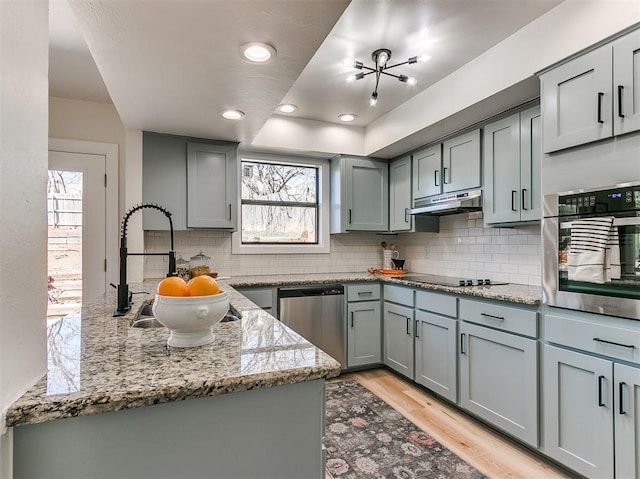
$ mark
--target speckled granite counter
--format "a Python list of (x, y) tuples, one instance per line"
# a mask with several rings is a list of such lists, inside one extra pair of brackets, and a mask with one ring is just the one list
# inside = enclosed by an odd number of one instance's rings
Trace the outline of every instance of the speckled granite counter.
[(379, 281), (391, 284), (396, 284), (455, 294), (472, 296), (480, 298), (503, 301), (534, 306), (539, 305), (541, 301), (541, 287), (514, 284), (465, 287), (456, 287), (422, 283), (405, 280), (399, 277), (376, 275), (365, 273), (324, 273), (322, 274), (263, 276), (239, 276), (231, 278), (228, 282), (234, 287), (278, 286), (308, 284), (345, 283), (354, 282)]
[[(341, 372), (339, 363), (249, 301), (221, 280), (220, 285), (228, 292), (230, 304), (242, 315), (241, 321), (223, 322), (214, 327), (215, 340), (212, 344), (195, 348), (177, 349), (166, 346), (169, 331), (165, 328), (145, 329), (130, 328), (130, 323), (144, 303), (148, 303), (153, 296), (135, 295), (133, 310), (124, 317), (113, 318), (112, 314), (116, 301), (114, 293), (84, 305), (81, 317), (67, 317), (51, 324), (48, 329), (48, 374), (7, 409), (6, 426), (16, 426), (177, 401), (290, 384), (337, 376)], [(131, 285), (131, 290), (154, 293), (156, 281)]]
[(6, 426), (34, 424), (51, 420), (92, 414), (295, 383), (336, 376), (341, 372), (339, 363), (275, 319), (238, 292), (232, 287), (279, 286), (286, 285), (378, 281), (450, 293), (536, 306), (540, 303), (540, 288), (522, 285), (455, 287), (418, 283), (398, 278), (359, 273), (329, 273), (324, 274), (236, 277), (218, 282), (228, 291), (230, 304), (243, 316), (241, 321), (220, 323), (214, 327), (215, 340), (212, 344), (196, 348), (178, 349), (165, 346), (169, 333), (166, 328), (146, 329), (131, 328), (130, 324), (140, 308), (151, 300), (157, 280), (131, 285), (132, 291), (148, 291), (148, 296), (136, 295), (132, 312), (120, 318), (113, 318), (112, 313), (116, 300), (113, 292), (84, 306), (80, 317), (67, 317), (51, 324), (48, 329), (48, 373), (7, 410)]

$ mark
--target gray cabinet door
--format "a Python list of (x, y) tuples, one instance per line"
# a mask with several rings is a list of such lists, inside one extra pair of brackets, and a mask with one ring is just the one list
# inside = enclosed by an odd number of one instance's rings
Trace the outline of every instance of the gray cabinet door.
[(412, 216), (407, 214), (407, 209), (411, 208), (412, 204), (411, 175), (411, 157), (409, 156), (393, 161), (389, 166), (389, 199), (390, 203), (389, 210), (389, 231), (410, 231), (412, 224)]
[(413, 200), (439, 194), (442, 192), (442, 144), (438, 144), (416, 153), (415, 153), (412, 160), (413, 166), (413, 176), (412, 180), (413, 196)]
[[(187, 189), (186, 169), (187, 147), (183, 137), (143, 132), (143, 163), (142, 196), (143, 202), (161, 205), (171, 212), (174, 230), (186, 230), (187, 226), (186, 217)], [(143, 230), (169, 230), (169, 224), (165, 216), (157, 210), (143, 209)]]
[(459, 366), (460, 372), (460, 406), (529, 444), (538, 447), (538, 386), (537, 380), (538, 349), (537, 341), (507, 333), (463, 322), (459, 324), (460, 338)]
[(414, 309), (385, 302), (384, 305), (384, 345), (383, 349), (384, 353), (384, 363), (391, 368), (411, 379), (414, 379), (414, 365), (413, 310)]
[(368, 302), (348, 303), (347, 308), (347, 366), (351, 367), (375, 364), (381, 362), (381, 322), (380, 301), (366, 301)]
[(521, 198), (520, 191), (520, 115), (516, 114), (484, 126), (484, 193), (483, 204), (484, 222), (490, 224), (515, 222), (520, 221)]
[(446, 141), (443, 144), (443, 167), (442, 171), (443, 193), (451, 192), (473, 188), (481, 186), (481, 159), (480, 130), (475, 130)]
[(236, 146), (218, 145), (195, 143), (188, 143), (187, 160), (187, 226), (193, 228), (214, 228), (235, 229), (236, 225), (237, 185), (236, 157)]
[(346, 180), (344, 186), (346, 190), (346, 210), (342, 213), (347, 215), (346, 222), (346, 230), (351, 231), (388, 231), (388, 162), (360, 158), (346, 158)]
[(619, 39), (613, 43), (614, 52), (613, 105), (614, 110), (613, 117), (614, 124), (613, 129), (616, 135), (640, 130), (640, 30), (636, 30)]
[(612, 478), (614, 474), (614, 446), (612, 409), (613, 403), (612, 362), (606, 360), (548, 345), (544, 345), (544, 368), (544, 450), (549, 456), (586, 477)]
[(615, 401), (613, 406), (615, 418), (615, 469), (617, 478), (640, 478), (640, 368), (615, 363), (614, 368), (614, 374), (615, 384), (613, 393)]
[(541, 179), (542, 145), (542, 130), (540, 107), (536, 107), (520, 112), (520, 220), (525, 221), (534, 221), (541, 220), (542, 214)]
[(457, 320), (421, 311), (415, 311), (415, 381), (455, 403), (457, 399)]
[(613, 135), (612, 120), (612, 86), (611, 82), (612, 66), (612, 45), (605, 45), (541, 75), (541, 97), (543, 116), (543, 152), (548, 153), (609, 137)]

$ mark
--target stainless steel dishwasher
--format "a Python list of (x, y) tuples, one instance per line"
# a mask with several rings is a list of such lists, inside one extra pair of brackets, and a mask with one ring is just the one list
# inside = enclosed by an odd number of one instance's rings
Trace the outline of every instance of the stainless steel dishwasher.
[(318, 285), (287, 287), (278, 289), (279, 320), (316, 346), (341, 363), (344, 370), (345, 364), (344, 286), (337, 284)]

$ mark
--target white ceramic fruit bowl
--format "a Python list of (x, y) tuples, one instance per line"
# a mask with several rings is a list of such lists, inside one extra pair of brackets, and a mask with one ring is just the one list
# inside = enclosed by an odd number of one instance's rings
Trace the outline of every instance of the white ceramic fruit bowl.
[(181, 348), (201, 346), (213, 342), (214, 338), (211, 328), (223, 319), (229, 308), (229, 304), (226, 291), (215, 295), (182, 297), (161, 295), (157, 294), (152, 308), (153, 316), (163, 325), (168, 328), (171, 332), (167, 342), (169, 346)]

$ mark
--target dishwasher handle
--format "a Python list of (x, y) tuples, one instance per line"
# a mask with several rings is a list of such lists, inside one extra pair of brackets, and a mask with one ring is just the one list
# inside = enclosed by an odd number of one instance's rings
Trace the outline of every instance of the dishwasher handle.
[(307, 297), (319, 296), (344, 295), (344, 287), (341, 285), (322, 285), (320, 286), (309, 286), (286, 288), (278, 288), (278, 298), (284, 298)]

